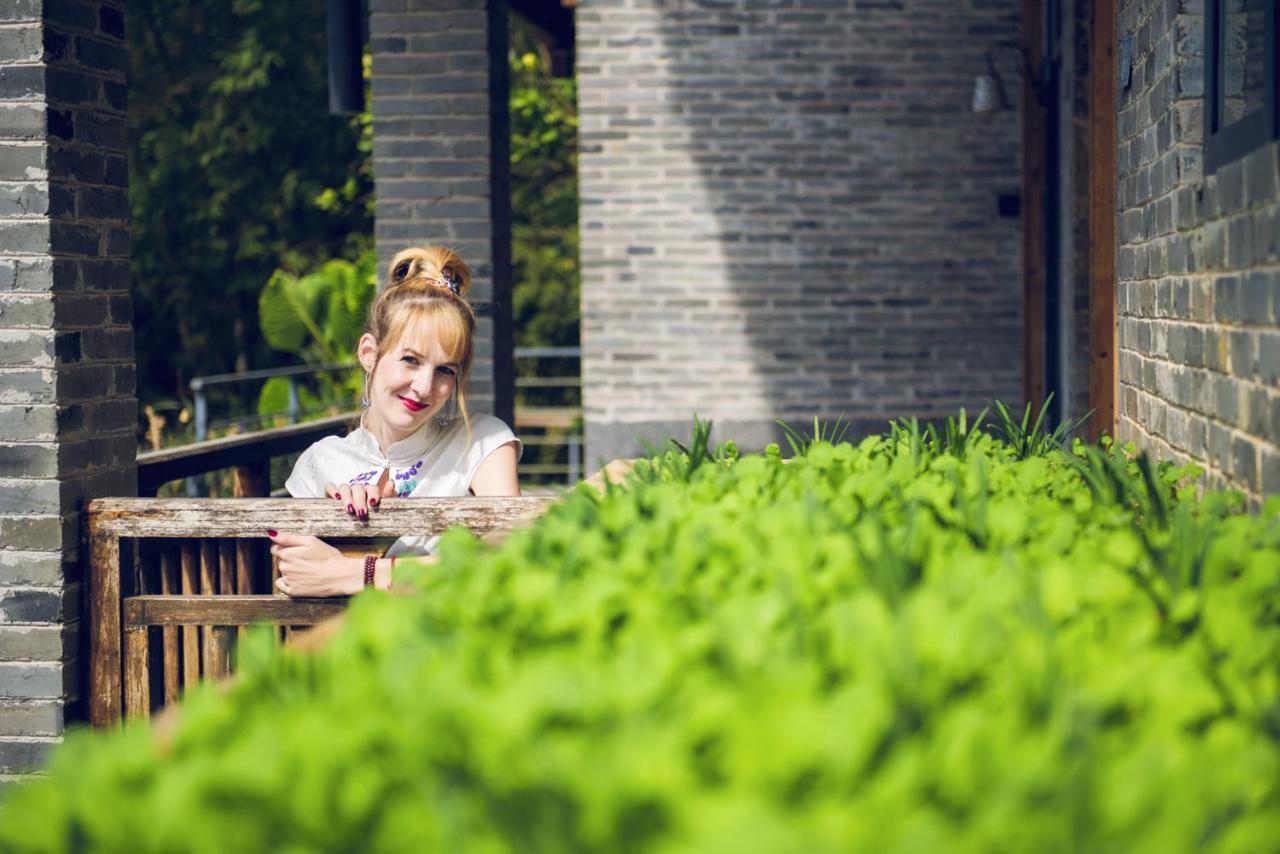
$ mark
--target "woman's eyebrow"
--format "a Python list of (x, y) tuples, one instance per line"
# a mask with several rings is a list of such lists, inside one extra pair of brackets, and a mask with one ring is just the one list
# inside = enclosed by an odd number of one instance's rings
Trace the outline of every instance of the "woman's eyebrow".
[[(402, 348), (402, 354), (406, 354), (414, 356), (427, 362), (426, 356), (408, 345)], [(440, 363), (439, 367), (450, 367), (456, 370), (460, 370), (460, 362), (455, 361)]]

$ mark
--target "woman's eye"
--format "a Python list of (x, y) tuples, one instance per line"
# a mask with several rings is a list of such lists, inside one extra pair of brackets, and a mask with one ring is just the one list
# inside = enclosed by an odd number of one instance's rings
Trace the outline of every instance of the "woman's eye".
[(448, 376), (454, 376), (456, 373), (455, 369), (449, 366), (440, 366), (438, 370)]
[(417, 365), (418, 361), (415, 357), (407, 355), (402, 357), (401, 361), (411, 365)]

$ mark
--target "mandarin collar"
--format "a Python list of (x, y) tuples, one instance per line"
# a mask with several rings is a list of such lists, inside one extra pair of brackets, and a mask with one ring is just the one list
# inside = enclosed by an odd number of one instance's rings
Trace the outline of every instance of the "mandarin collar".
[(419, 429), (409, 436), (391, 445), (384, 455), (379, 448), (376, 437), (361, 425), (353, 433), (361, 450), (379, 465), (384, 467), (388, 465), (399, 466), (413, 462), (425, 455), (428, 450), (436, 444), (443, 430), (436, 425), (433, 419), (429, 419)]

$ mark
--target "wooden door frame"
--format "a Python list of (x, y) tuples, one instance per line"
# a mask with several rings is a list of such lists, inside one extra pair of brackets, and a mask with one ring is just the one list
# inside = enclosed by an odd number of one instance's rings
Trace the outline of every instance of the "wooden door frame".
[(1116, 123), (1117, 84), (1116, 73), (1116, 0), (1088, 0), (1090, 7), (1088, 78), (1089, 92), (1088, 212), (1089, 326), (1088, 382), (1090, 407), (1093, 411), (1089, 424), (1089, 438), (1096, 441), (1104, 432), (1116, 438), (1118, 425), (1117, 394), (1118, 385), (1116, 271), (1116, 211), (1117, 152)]

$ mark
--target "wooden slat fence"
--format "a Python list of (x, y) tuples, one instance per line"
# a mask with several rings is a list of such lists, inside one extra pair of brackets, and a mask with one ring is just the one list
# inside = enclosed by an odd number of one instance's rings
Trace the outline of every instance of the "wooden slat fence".
[(89, 712), (94, 726), (114, 725), (123, 715), (148, 716), (153, 707), (174, 702), (182, 691), (203, 679), (219, 678), (230, 672), (232, 652), (239, 628), (265, 622), (289, 629), (313, 625), (344, 610), (346, 599), (291, 599), (275, 593), (267, 529), (366, 543), (368, 552), (381, 552), (387, 542), (407, 533), (436, 534), (459, 524), (480, 535), (508, 530), (541, 514), (553, 496), (510, 498), (440, 498), (388, 499), (365, 521), (356, 522), (332, 500), (248, 498), (228, 499), (107, 498), (90, 501), (87, 507), (90, 640)]

